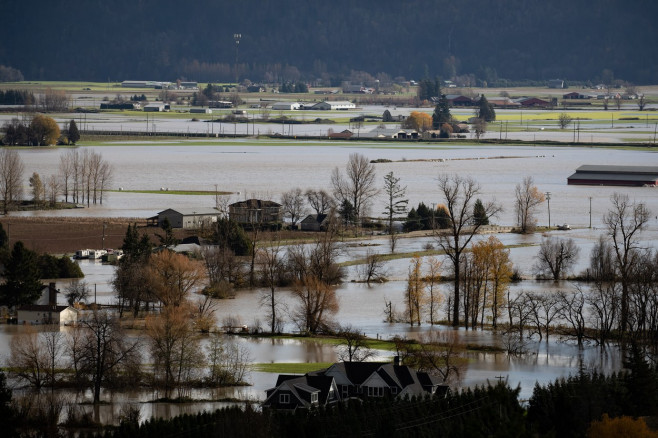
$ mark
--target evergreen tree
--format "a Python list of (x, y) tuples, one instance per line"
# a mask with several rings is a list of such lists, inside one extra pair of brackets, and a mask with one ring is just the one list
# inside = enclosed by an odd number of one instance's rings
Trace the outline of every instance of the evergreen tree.
[(495, 120), (496, 116), (495, 111), (492, 104), (491, 105), (483, 94), (479, 101), (477, 113), (477, 117), (487, 122), (491, 122)]
[(151, 244), (148, 236), (144, 233), (140, 238), (136, 223), (131, 226), (129, 225), (121, 248), (124, 253), (124, 258), (122, 259), (129, 263), (147, 260), (151, 251)]
[(173, 229), (169, 220), (166, 216), (161, 226), (162, 230), (164, 231), (164, 235), (157, 234), (160, 241), (161, 245), (167, 247), (177, 245), (179, 241), (175, 238), (173, 233)]
[(382, 121), (385, 122), (392, 122), (393, 120), (393, 118), (389, 110), (385, 110), (382, 117)]
[(339, 208), (339, 214), (345, 225), (351, 224), (355, 222), (356, 218), (356, 213), (354, 207), (350, 201), (344, 199)]
[(489, 225), (489, 219), (486, 214), (485, 208), (480, 198), (478, 198), (474, 204), (473, 213), (473, 218), (475, 222), (475, 225)]
[(39, 298), (43, 285), (40, 281), (37, 253), (25, 248), (23, 242), (19, 241), (14, 244), (10, 257), (5, 267), (5, 274), (6, 282), (0, 288), (0, 303), (9, 307), (32, 303)]
[(68, 143), (74, 145), (78, 142), (80, 138), (80, 134), (76, 123), (75, 120), (72, 119), (69, 124), (68, 130), (67, 133)]
[(214, 236), (215, 243), (223, 249), (230, 249), (236, 256), (245, 256), (250, 254), (252, 245), (244, 230), (239, 224), (232, 220), (225, 218), (219, 218), (216, 224)]
[(442, 94), (439, 101), (435, 107), (434, 112), (432, 116), (432, 123), (433, 129), (438, 129), (445, 123), (450, 123), (452, 119), (450, 112), (449, 104), (445, 94)]

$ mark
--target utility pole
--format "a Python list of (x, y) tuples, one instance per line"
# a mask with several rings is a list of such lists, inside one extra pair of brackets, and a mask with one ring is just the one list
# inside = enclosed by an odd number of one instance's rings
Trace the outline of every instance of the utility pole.
[(550, 213), (550, 206), (551, 192), (546, 192), (546, 197), (548, 205), (548, 229), (550, 229), (551, 220)]
[(233, 36), (236, 44), (236, 58), (235, 62), (236, 90), (237, 92), (237, 90), (239, 79), (238, 61), (239, 45), (241, 37), (241, 34), (237, 33), (236, 32)]
[(592, 202), (592, 198), (590, 195), (589, 200), (589, 227), (591, 230), (592, 226), (592, 207), (591, 209)]

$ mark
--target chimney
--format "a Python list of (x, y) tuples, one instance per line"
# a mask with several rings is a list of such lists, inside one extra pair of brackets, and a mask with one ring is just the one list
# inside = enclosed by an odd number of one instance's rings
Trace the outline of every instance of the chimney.
[(56, 283), (52, 282), (50, 283), (49, 284), (49, 300), (48, 302), (49, 306), (55, 307), (57, 304), (57, 298), (56, 293), (57, 295)]
[(400, 356), (396, 355), (395, 357), (394, 355), (394, 366), (400, 366)]

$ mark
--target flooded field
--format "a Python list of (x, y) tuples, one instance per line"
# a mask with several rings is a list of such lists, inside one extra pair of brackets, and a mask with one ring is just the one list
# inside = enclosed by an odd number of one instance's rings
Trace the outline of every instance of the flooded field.
[[(515, 146), (489, 147), (475, 146), (436, 146), (383, 143), (336, 144), (324, 142), (298, 142), (270, 141), (257, 145), (250, 141), (214, 141), (209, 142), (176, 142), (156, 144), (124, 143), (92, 148), (115, 168), (112, 188), (128, 190), (215, 190), (234, 192), (232, 200), (256, 197), (278, 201), (282, 193), (295, 187), (329, 190), (331, 169), (344, 167), (350, 153), (358, 152), (372, 159), (386, 159), (392, 162), (376, 164), (377, 177), (383, 187), (383, 175), (392, 171), (406, 187), (410, 205), (441, 203), (435, 178), (442, 173), (472, 176), (482, 185), (482, 200), (496, 199), (505, 209), (493, 223), (512, 227), (515, 223), (513, 200), (515, 186), (526, 176), (532, 176), (540, 191), (551, 193), (550, 215), (552, 224), (569, 223), (574, 229), (567, 231), (551, 231), (553, 235), (573, 238), (582, 251), (574, 271), (579, 272), (587, 267), (590, 249), (600, 236), (603, 216), (610, 206), (609, 197), (616, 192), (626, 193), (633, 200), (645, 203), (652, 212), (652, 218), (643, 239), (647, 246), (654, 246), (658, 238), (658, 188), (647, 188), (567, 186), (565, 179), (583, 164), (658, 165), (656, 153), (582, 148)], [(521, 399), (529, 399), (535, 382), (546, 383), (584, 368), (611, 371), (621, 368), (619, 355), (614, 348), (603, 350), (592, 346), (579, 349), (571, 343), (553, 338), (549, 344), (530, 341), (527, 355), (513, 359), (502, 353), (471, 353), (462, 385), (473, 385), (506, 378), (512, 386), (521, 385)], [(411, 328), (406, 323), (384, 323), (384, 302), (391, 301), (400, 311), (403, 307), (409, 260), (402, 259), (386, 263), (387, 283), (369, 286), (351, 281), (359, 279), (356, 267), (348, 268), (346, 280), (337, 290), (341, 310), (334, 317), (339, 324), (351, 324), (369, 336), (387, 339), (395, 335), (413, 337), (432, 329), (427, 325)], [(102, 206), (64, 211), (24, 212), (14, 214), (40, 216), (150, 217), (167, 208), (205, 208), (214, 206), (214, 197), (111, 192)], [(253, 362), (330, 362), (338, 359), (334, 347), (323, 344), (286, 340), (236, 338), (249, 349)], [(143, 416), (166, 416), (218, 407), (218, 403), (201, 402), (191, 405), (167, 405), (142, 403), (156, 398), (150, 390), (108, 395), (115, 404), (100, 407), (107, 419), (115, 418), (120, 402), (140, 403)], [(218, 326), (225, 318), (232, 317), (249, 326), (265, 319), (265, 310), (260, 305), (261, 290), (247, 290), (238, 292), (236, 299), (218, 300), (216, 315)], [(532, 278), (534, 260), (542, 235), (499, 234), (498, 238), (506, 245), (522, 245), (511, 250), (511, 259), (525, 277)], [(96, 302), (110, 304), (115, 301), (111, 283), (115, 268), (98, 262), (80, 261), (86, 280)], [(217, 394), (200, 391), (197, 398), (235, 397), (244, 400), (263, 400), (266, 389), (276, 382), (276, 375), (253, 371), (250, 376), (252, 386), (223, 389)], [(60, 155), (66, 151), (58, 149), (24, 149), (19, 151), (27, 173), (37, 172), (43, 176), (56, 174)], [(383, 236), (369, 241), (370, 247), (343, 244), (340, 261), (363, 258), (367, 249), (385, 253), (390, 252), (388, 240)], [(514, 295), (522, 290), (540, 290), (549, 293), (575, 287), (568, 282), (538, 282), (529, 279), (512, 286)], [(501, 335), (490, 332), (460, 330), (459, 336), (465, 343), (502, 346)], [(4, 363), (12, 336), (21, 331), (21, 327), (0, 325), (0, 354)], [(399, 240), (397, 252), (420, 251), (434, 240), (430, 237)], [(372, 201), (371, 215), (380, 216), (384, 209), (383, 196)], [(281, 290), (278, 295), (286, 308), (293, 308), (290, 290)], [(548, 223), (548, 206), (543, 203), (537, 215), (540, 226)], [(379, 352), (379, 358), (388, 359), (393, 353)], [(295, 327), (287, 322), (286, 331), (294, 331)], [(76, 400), (85, 400), (89, 396), (82, 394)], [(442, 289), (447, 292), (451, 285), (443, 284)]]

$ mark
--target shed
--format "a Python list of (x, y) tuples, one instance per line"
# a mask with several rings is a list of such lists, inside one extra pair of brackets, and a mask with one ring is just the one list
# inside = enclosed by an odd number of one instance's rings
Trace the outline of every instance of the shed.
[(212, 109), (206, 108), (190, 108), (190, 113), (203, 114), (212, 114)]
[(217, 218), (220, 212), (213, 208), (205, 208), (193, 209), (189, 208), (181, 209), (170, 209), (172, 208), (162, 211), (157, 214), (157, 218), (158, 226), (162, 226), (166, 217), (173, 228), (196, 229), (211, 225), (213, 223), (217, 222)]
[(658, 186), (658, 166), (627, 166), (605, 165), (581, 165), (576, 172), (567, 178), (568, 185), (594, 185), (617, 186)]

